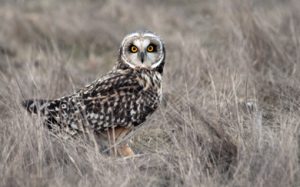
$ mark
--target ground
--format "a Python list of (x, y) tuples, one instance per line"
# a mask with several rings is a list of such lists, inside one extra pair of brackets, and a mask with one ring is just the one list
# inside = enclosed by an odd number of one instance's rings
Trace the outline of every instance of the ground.
[[(0, 186), (296, 186), (300, 185), (299, 149), (300, 93), (299, 52), (300, 26), (300, 2), (296, 0), (218, 0), (214, 1), (204, 0), (167, 0), (163, 1), (133, 0), (118, 1), (74, 0), (26, 0), (1, 0), (0, 6)], [(65, 140), (53, 136), (42, 126), (40, 118), (29, 116), (20, 104), (23, 98), (56, 98), (71, 93), (94, 80), (111, 69), (116, 61), (120, 42), (126, 34), (139, 29), (148, 29), (160, 35), (165, 42), (167, 55), (163, 84), (164, 97), (160, 108), (132, 138), (131, 145), (138, 154), (131, 158), (110, 157), (100, 154), (98, 149), (83, 140)]]

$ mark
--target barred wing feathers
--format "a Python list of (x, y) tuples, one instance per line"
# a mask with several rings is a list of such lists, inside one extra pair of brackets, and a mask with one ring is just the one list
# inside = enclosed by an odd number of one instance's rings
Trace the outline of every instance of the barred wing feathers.
[(85, 123), (96, 130), (101, 131), (111, 127), (127, 127), (136, 126), (144, 122), (149, 114), (153, 113), (157, 107), (159, 102), (159, 97), (157, 91), (149, 81), (149, 79), (144, 79), (140, 73), (124, 72), (120, 73), (114, 72), (104, 78), (94, 82), (90, 85), (69, 96), (63, 97), (59, 99), (50, 101), (42, 100), (27, 100), (22, 103), (28, 111), (36, 113), (39, 111), (41, 114), (46, 116), (48, 122), (59, 124), (62, 127), (67, 127), (72, 129), (79, 130), (79, 123)]

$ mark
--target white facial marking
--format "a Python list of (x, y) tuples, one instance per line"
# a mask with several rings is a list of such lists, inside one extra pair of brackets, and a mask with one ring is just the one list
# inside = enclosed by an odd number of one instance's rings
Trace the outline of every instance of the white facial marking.
[(138, 39), (133, 41), (133, 44), (138, 47), (141, 52), (144, 52), (146, 48), (147, 48), (150, 43), (150, 40), (148, 39), (139, 39), (141, 38)]
[[(163, 49), (163, 44), (159, 37), (154, 34), (150, 33), (134, 33), (127, 35), (124, 39), (122, 43), (123, 48), (122, 49), (122, 57), (121, 57), (126, 64), (132, 68), (139, 67), (152, 69), (158, 67), (162, 62), (164, 58)], [(157, 46), (157, 51), (152, 52), (148, 52), (147, 50), (148, 46), (153, 42), (150, 41), (153, 41)], [(138, 52), (133, 53), (129, 51), (128, 53), (128, 48), (130, 45), (130, 43), (134, 45), (138, 48)], [(142, 51), (144, 54), (144, 59), (142, 63), (141, 59), (141, 55)]]
[(136, 37), (140, 35), (137, 33), (133, 33), (128, 35), (124, 38), (124, 39), (121, 45), (124, 46), (124, 45), (127, 41), (129, 39), (133, 37)]
[(161, 63), (164, 57), (164, 55), (163, 55), (160, 60), (152, 65), (150, 66), (153, 68), (154, 68), (158, 67)]
[(150, 37), (157, 38), (157, 36), (151, 33), (145, 33), (144, 36), (146, 37)]

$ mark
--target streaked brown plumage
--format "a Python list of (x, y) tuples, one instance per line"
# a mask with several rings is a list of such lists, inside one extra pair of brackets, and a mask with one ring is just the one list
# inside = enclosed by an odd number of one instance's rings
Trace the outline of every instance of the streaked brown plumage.
[[(45, 119), (45, 123), (54, 133), (61, 132), (65, 132), (73, 136), (92, 130), (96, 135), (107, 134), (106, 138), (114, 142), (115, 141), (125, 137), (130, 131), (144, 122), (148, 116), (152, 114), (158, 107), (162, 96), (162, 91), (161, 82), (163, 71), (165, 56), (165, 52), (164, 45), (158, 36), (150, 32), (143, 31), (130, 34), (125, 37), (121, 45), (119, 58), (117, 64), (112, 71), (94, 82), (73, 94), (54, 100), (25, 100), (23, 104), (29, 112), (40, 113)], [(125, 142), (118, 149), (120, 155), (126, 156), (134, 154)]]

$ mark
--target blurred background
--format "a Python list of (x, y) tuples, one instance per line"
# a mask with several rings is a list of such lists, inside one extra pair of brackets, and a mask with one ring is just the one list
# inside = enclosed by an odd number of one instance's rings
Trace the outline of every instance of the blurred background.
[[(300, 2), (296, 0), (164, 0), (127, 0), (123, 1), (111, 0), (0, 0), (0, 180), (0, 186), (254, 186), (299, 186), (299, 136), (300, 76), (299, 72)], [(151, 30), (161, 36), (165, 43), (167, 56), (163, 84), (164, 99), (160, 109), (133, 138), (131, 145), (139, 155), (133, 158), (125, 159), (108, 157), (99, 153), (95, 148), (80, 140), (66, 141), (51, 136), (43, 127), (39, 118), (32, 118), (21, 108), (20, 101), (25, 98), (57, 98), (73, 92), (109, 71), (116, 62), (120, 43), (126, 34), (141, 29)]]

